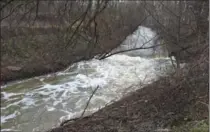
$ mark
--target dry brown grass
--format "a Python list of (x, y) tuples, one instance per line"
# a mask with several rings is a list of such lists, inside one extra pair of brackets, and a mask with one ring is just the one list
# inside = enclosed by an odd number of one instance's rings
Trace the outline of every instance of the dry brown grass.
[(167, 77), (162, 77), (157, 81), (149, 85), (142, 89), (138, 90), (130, 95), (102, 109), (90, 116), (70, 122), (63, 126), (50, 130), (49, 132), (105, 132), (145, 132), (149, 132), (154, 131), (160, 128), (166, 128), (179, 125), (184, 122), (198, 120), (208, 119), (208, 108), (207, 104), (209, 100), (208, 93), (209, 92), (208, 87), (209, 82), (208, 77), (209, 77), (208, 70), (209, 68), (208, 49), (201, 54), (196, 57), (194, 62), (190, 63), (184, 68)]

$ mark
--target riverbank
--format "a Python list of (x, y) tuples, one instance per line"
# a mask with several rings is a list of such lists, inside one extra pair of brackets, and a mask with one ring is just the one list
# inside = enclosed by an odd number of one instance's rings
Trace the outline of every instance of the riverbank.
[[(57, 38), (48, 40), (48, 36), (38, 35), (32, 39), (29, 37), (25, 38), (19, 37), (13, 38), (9, 40), (5, 40), (5, 41), (2, 47), (2, 51), (9, 51), (2, 54), (1, 61), (1, 83), (4, 84), (11, 81), (19, 80), (42, 75), (59, 71), (64, 69), (74, 63), (85, 60), (89, 60), (98, 54), (102, 54), (107, 52), (114, 48), (122, 42), (132, 31), (124, 30), (125, 35), (119, 38), (118, 40), (107, 37), (99, 41), (100, 43), (93, 48), (89, 47), (85, 40), (80, 40), (74, 48), (70, 47), (64, 50), (63, 48), (65, 44), (62, 41), (58, 42)], [(9, 47), (13, 47), (13, 41), (16, 41), (17, 45), (18, 45), (17, 50), (13, 52)], [(55, 34), (51, 34), (51, 38), (55, 38)], [(113, 35), (117, 35), (119, 33), (115, 32), (117, 33)], [(46, 46), (43, 46), (44, 42)], [(15, 53), (19, 51), (19, 54)], [(135, 29), (133, 27), (133, 32)]]
[[(66, 43), (65, 40), (59, 39), (58, 35), (66, 35), (67, 33), (61, 31), (45, 35), (38, 35), (41, 29), (33, 29), (34, 33), (38, 33), (34, 36), (22, 36), (12, 37), (9, 39), (5, 39), (2, 43), (1, 52), (2, 50), (1, 63), (1, 83), (4, 84), (11, 81), (19, 80), (42, 75), (55, 72), (62, 70), (66, 68), (72, 64), (80, 61), (92, 59), (95, 55), (102, 54), (110, 52), (114, 48), (115, 48), (119, 45), (125, 40), (127, 36), (131, 34), (136, 30), (140, 23), (136, 23), (124, 28), (116, 29), (114, 33), (113, 33), (108, 36), (103, 37), (99, 39), (97, 44), (91, 43), (87, 43), (87, 40), (84, 40), (84, 36), (78, 36), (78, 40), (74, 41), (78, 44), (71, 44), (66, 47)], [(44, 31), (50, 30), (57, 30), (49, 28), (50, 29), (44, 29)], [(24, 30), (20, 31), (20, 35)], [(72, 48), (71, 45), (75, 45)], [(30, 28), (26, 30), (27, 32)]]
[(191, 131), (198, 130), (201, 128), (188, 127), (184, 127), (191, 122), (197, 123), (195, 122), (199, 121), (200, 122), (207, 121), (200, 126), (204, 131), (208, 132), (208, 112), (209, 92), (208, 87), (209, 81), (208, 79), (209, 75), (208, 73), (209, 69), (208, 48), (204, 53), (200, 55), (195, 58), (197, 61), (189, 64), (184, 68), (180, 70), (168, 77), (162, 77), (157, 81), (149, 85), (142, 89), (137, 90), (126, 97), (108, 106), (89, 116), (79, 119), (72, 120), (61, 126), (48, 131), (49, 132), (91, 132), (95, 131), (100, 132), (114, 131), (131, 132), (142, 132), (165, 131)]
[[(40, 10), (39, 17), (35, 20), (20, 13), (15, 16), (10, 16), (9, 19), (3, 19), (1, 27), (1, 84), (19, 79), (23, 79), (59, 71), (78, 61), (91, 59), (98, 54), (106, 53), (120, 44), (125, 40), (127, 36), (133, 33), (142, 23), (147, 18), (145, 13), (142, 13), (141, 17), (136, 17), (136, 12), (144, 12), (141, 4), (134, 3), (122, 4), (118, 7), (114, 5), (105, 6), (103, 2), (101, 5), (107, 7), (96, 14), (98, 16), (93, 18), (97, 25), (97, 29), (93, 23), (93, 19), (88, 17), (90, 12), (83, 18), (79, 16), (83, 15), (85, 6), (77, 2), (61, 2), (62, 7), (66, 7), (67, 3), (75, 7), (74, 11), (64, 13), (60, 18), (57, 13), (59, 8), (52, 11), (49, 9), (54, 5), (43, 4), (45, 10), (44, 12)], [(124, 8), (128, 6), (133, 8)], [(70, 15), (72, 19), (68, 19)], [(4, 10), (11, 10), (9, 8)], [(19, 21), (12, 21), (21, 19)], [(13, 22), (12, 26), (9, 24)], [(19, 8), (18, 11), (22, 12)], [(47, 1), (42, 3), (48, 3)], [(33, 24), (30, 22), (34, 21)], [(72, 6), (67, 6), (69, 8)]]

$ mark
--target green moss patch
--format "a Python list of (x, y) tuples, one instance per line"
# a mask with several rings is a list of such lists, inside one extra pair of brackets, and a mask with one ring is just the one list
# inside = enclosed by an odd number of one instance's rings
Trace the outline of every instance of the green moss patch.
[(208, 120), (203, 120), (199, 121), (194, 121), (188, 122), (179, 126), (175, 126), (172, 128), (172, 132), (209, 132), (209, 124)]

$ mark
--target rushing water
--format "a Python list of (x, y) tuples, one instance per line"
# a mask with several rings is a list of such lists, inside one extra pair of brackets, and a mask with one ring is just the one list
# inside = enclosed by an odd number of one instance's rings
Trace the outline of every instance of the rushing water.
[[(2, 131), (9, 131), (34, 132), (43, 131), (56, 126), (63, 120), (75, 117), (80, 115), (85, 107), (89, 97), (97, 86), (99, 86), (88, 107), (86, 114), (94, 112), (108, 104), (119, 99), (127, 93), (143, 87), (155, 80), (160, 76), (164, 76), (166, 71), (170, 71), (171, 63), (169, 58), (154, 58), (148, 58), (129, 56), (125, 54), (118, 54), (102, 60), (93, 59), (89, 61), (84, 61), (76, 63), (64, 71), (52, 74), (33, 78), (9, 84), (1, 88), (1, 127)], [(152, 34), (149, 30), (147, 34)]]
[[(157, 38), (158, 38), (157, 34), (150, 29), (145, 27), (139, 26), (137, 30), (131, 35), (126, 38), (126, 39), (120, 46), (113, 50), (113, 52), (125, 50), (137, 48), (144, 48), (154, 46), (158, 44), (154, 43)], [(159, 55), (164, 54), (161, 47), (158, 46), (154, 48), (145, 49), (135, 50), (122, 53), (131, 56), (149, 57), (151, 57), (155, 55)]]

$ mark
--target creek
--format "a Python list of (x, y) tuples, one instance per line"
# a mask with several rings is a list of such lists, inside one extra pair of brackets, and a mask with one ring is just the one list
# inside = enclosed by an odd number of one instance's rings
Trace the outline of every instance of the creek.
[[(145, 49), (142, 50), (119, 54), (114, 55), (102, 60), (94, 59), (87, 61), (82, 61), (74, 64), (69, 67), (66, 70), (51, 74), (14, 82), (1, 87), (1, 131), (11, 131), (32, 132), (45, 131), (60, 124), (64, 120), (80, 116), (84, 109), (89, 98), (96, 87), (99, 86), (99, 88), (94, 95), (89, 104), (85, 114), (86, 115), (90, 114), (102, 108), (106, 105), (114, 102), (125, 96), (130, 92), (134, 91), (147, 85), (158, 79), (161, 76), (165, 76), (172, 71), (171, 59), (157, 54), (157, 53), (154, 54), (153, 49)], [(137, 31), (126, 39), (121, 46), (113, 51), (117, 51), (127, 49), (135, 46), (137, 47), (155, 36), (155, 33), (149, 29), (144, 27), (139, 27)], [(146, 47), (154, 45), (154, 41), (150, 41)]]

